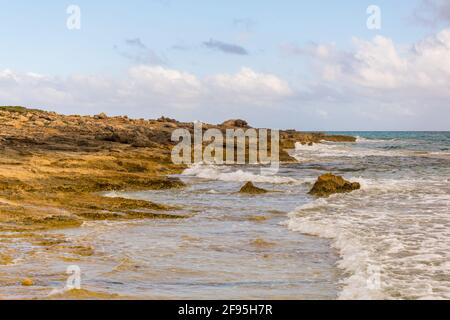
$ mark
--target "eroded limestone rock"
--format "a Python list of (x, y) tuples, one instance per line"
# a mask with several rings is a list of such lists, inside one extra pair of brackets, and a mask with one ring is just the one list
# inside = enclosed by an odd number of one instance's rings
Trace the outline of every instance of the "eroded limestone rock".
[(338, 193), (348, 193), (357, 190), (361, 188), (360, 184), (356, 182), (350, 182), (344, 179), (343, 177), (334, 175), (330, 173), (328, 173), (319, 177), (317, 181), (309, 193), (309, 194), (320, 197), (327, 197), (333, 194)]

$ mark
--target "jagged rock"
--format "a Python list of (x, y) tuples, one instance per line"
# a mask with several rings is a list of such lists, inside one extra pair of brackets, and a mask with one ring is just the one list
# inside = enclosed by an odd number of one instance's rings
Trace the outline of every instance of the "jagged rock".
[(260, 188), (256, 187), (252, 182), (248, 182), (241, 188), (240, 193), (249, 194), (264, 194), (268, 192), (267, 190)]
[(29, 121), (29, 118), (25, 116), (21, 115), (20, 115), (17, 120), (20, 122), (25, 122)]
[(174, 124), (178, 123), (178, 121), (174, 119), (162, 116), (163, 117), (161, 117), (158, 119), (156, 120), (159, 122), (163, 122), (174, 123)]
[(356, 182), (354, 183), (347, 181), (343, 178), (339, 176), (336, 176), (330, 173), (323, 175), (319, 177), (317, 181), (309, 193), (309, 194), (320, 197), (327, 197), (333, 194), (338, 193), (347, 193), (361, 188), (360, 184)]
[(233, 120), (229, 120), (222, 123), (221, 126), (233, 128), (249, 128), (247, 121), (239, 119), (231, 119)]
[(150, 141), (149, 141), (148, 137), (147, 137), (141, 133), (138, 133), (133, 136), (131, 144), (134, 147), (141, 148), (145, 147), (149, 147), (153, 145), (154, 144)]
[(53, 119), (53, 118), (50, 114), (42, 113), (40, 115), (39, 113), (39, 117), (41, 120), (48, 121), (52, 121)]
[(351, 136), (337, 135), (328, 135), (324, 133), (317, 133), (317, 136), (319, 139), (318, 143), (319, 142), (322, 140), (326, 141), (335, 142), (356, 142), (356, 137)]
[(53, 122), (52, 121), (52, 126), (58, 127), (62, 127), (66, 125), (67, 124), (63, 121), (61, 120), (57, 120)]
[(108, 117), (105, 113), (101, 113), (99, 114), (94, 116), (95, 119), (101, 119), (99, 120), (107, 119)]

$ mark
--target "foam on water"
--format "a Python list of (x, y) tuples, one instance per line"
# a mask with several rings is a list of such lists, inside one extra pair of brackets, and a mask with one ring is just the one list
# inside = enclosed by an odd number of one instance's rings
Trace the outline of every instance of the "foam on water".
[(349, 144), (326, 143), (312, 146), (296, 145), (295, 155), (298, 160), (316, 163), (337, 162), (352, 166), (365, 168), (361, 176), (345, 176), (349, 180), (361, 183), (361, 190), (346, 195), (335, 195), (325, 199), (319, 199), (299, 207), (290, 214), (287, 223), (290, 230), (331, 239), (341, 258), (337, 265), (346, 273), (339, 299), (450, 299), (450, 165), (448, 161), (449, 133), (366, 133), (370, 138), (358, 136), (357, 143)]
[(326, 199), (320, 199), (300, 207), (290, 214), (290, 219), (287, 223), (290, 230), (332, 239), (334, 247), (339, 250), (341, 259), (337, 265), (347, 273), (340, 296), (341, 299), (422, 299), (427, 298), (450, 299), (450, 209), (450, 186), (436, 178), (428, 180), (383, 180), (359, 179), (363, 184), (362, 190), (346, 195), (336, 195)]
[[(375, 157), (427, 157), (448, 158), (450, 154), (449, 150), (427, 150), (423, 147), (433, 145), (425, 141), (412, 141), (397, 139), (382, 140), (378, 139), (369, 139), (361, 137), (357, 137), (356, 143), (335, 143), (323, 141), (322, 143), (310, 146), (305, 144), (296, 143), (295, 148), (292, 154), (298, 161), (313, 161), (318, 159), (342, 157), (345, 158), (362, 158), (371, 156)], [(417, 146), (420, 148), (415, 149)]]
[(196, 164), (183, 171), (182, 176), (194, 177), (203, 179), (230, 182), (246, 182), (251, 181), (257, 183), (286, 184), (297, 184), (303, 182), (293, 178), (257, 173), (241, 170), (234, 170), (231, 168), (223, 166), (206, 165), (200, 164)]
[(404, 155), (405, 151), (372, 149), (361, 147), (355, 147), (355, 144), (345, 143), (340, 144), (323, 142), (325, 143), (315, 144), (313, 146), (303, 145), (300, 143), (296, 143), (295, 150), (293, 155), (298, 161), (313, 160), (319, 158), (349, 157), (357, 157), (361, 158), (369, 156), (378, 156), (391, 157)]

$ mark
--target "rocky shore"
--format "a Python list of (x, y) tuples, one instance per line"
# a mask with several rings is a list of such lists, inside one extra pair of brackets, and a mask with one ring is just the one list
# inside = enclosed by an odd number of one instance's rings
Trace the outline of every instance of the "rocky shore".
[[(181, 219), (189, 217), (175, 208), (146, 201), (102, 197), (99, 192), (119, 190), (141, 190), (181, 188), (185, 185), (179, 180), (167, 177), (172, 174), (180, 173), (185, 167), (171, 163), (171, 150), (175, 143), (170, 140), (174, 129), (183, 128), (192, 131), (194, 127), (193, 123), (183, 123), (172, 119), (162, 118), (156, 120), (132, 119), (125, 116), (108, 117), (105, 113), (93, 116), (65, 115), (19, 107), (0, 107), (0, 232), (28, 234), (43, 230), (80, 226), (84, 221), (95, 220), (152, 219)], [(324, 140), (331, 141), (354, 141), (353, 137), (327, 135), (319, 133), (304, 133), (293, 130), (280, 132), (281, 144), (280, 157), (282, 161), (295, 161), (286, 150), (294, 148), (296, 142), (307, 144), (319, 143)], [(247, 122), (240, 120), (231, 120), (219, 125), (205, 125), (205, 129), (216, 128), (222, 130), (233, 128), (249, 128)], [(42, 245), (55, 246), (54, 241), (42, 241)], [(10, 261), (10, 257), (4, 256), (0, 264)], [(83, 249), (80, 254), (90, 253)]]
[[(194, 124), (163, 118), (155, 120), (131, 119), (125, 116), (110, 117), (105, 114), (91, 116), (65, 115), (20, 107), (0, 107), (0, 266), (13, 265), (22, 253), (10, 243), (20, 239), (32, 244), (33, 249), (27, 255), (37, 254), (42, 250), (56, 254), (71, 263), (85, 257), (95, 255), (96, 245), (81, 245), (58, 233), (42, 231), (80, 227), (84, 222), (101, 220), (120, 221), (135, 219), (189, 219), (191, 214), (172, 206), (148, 201), (103, 197), (103, 191), (165, 190), (184, 187), (184, 182), (168, 177), (173, 174), (180, 173), (186, 168), (181, 165), (174, 165), (171, 160), (171, 151), (175, 144), (171, 139), (173, 130), (182, 128), (193, 132)], [(314, 144), (324, 140), (354, 142), (354, 137), (334, 136), (318, 133), (306, 133), (289, 130), (280, 132), (280, 161), (296, 161), (289, 155), (288, 150), (295, 148), (295, 143)], [(14, 283), (26, 287), (36, 285), (33, 275), (24, 274), (14, 279), (0, 272), (0, 282)], [(215, 128), (223, 131), (232, 128), (250, 128), (247, 122), (240, 120), (230, 120), (218, 125), (204, 125), (204, 129)], [(262, 194), (266, 192), (250, 183), (241, 191), (248, 194)]]

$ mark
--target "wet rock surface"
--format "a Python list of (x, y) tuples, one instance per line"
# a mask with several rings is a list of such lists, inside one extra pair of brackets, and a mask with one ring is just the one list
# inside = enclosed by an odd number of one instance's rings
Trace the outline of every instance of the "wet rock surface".
[(340, 193), (348, 193), (357, 190), (361, 188), (360, 184), (356, 182), (350, 182), (344, 179), (343, 177), (334, 175), (330, 173), (320, 176), (318, 179), (309, 193), (309, 194), (320, 197), (327, 197), (333, 194)]
[(260, 188), (256, 187), (252, 182), (248, 182), (240, 189), (240, 193), (243, 194), (252, 194), (250, 195), (264, 194), (268, 192), (267, 190)]

